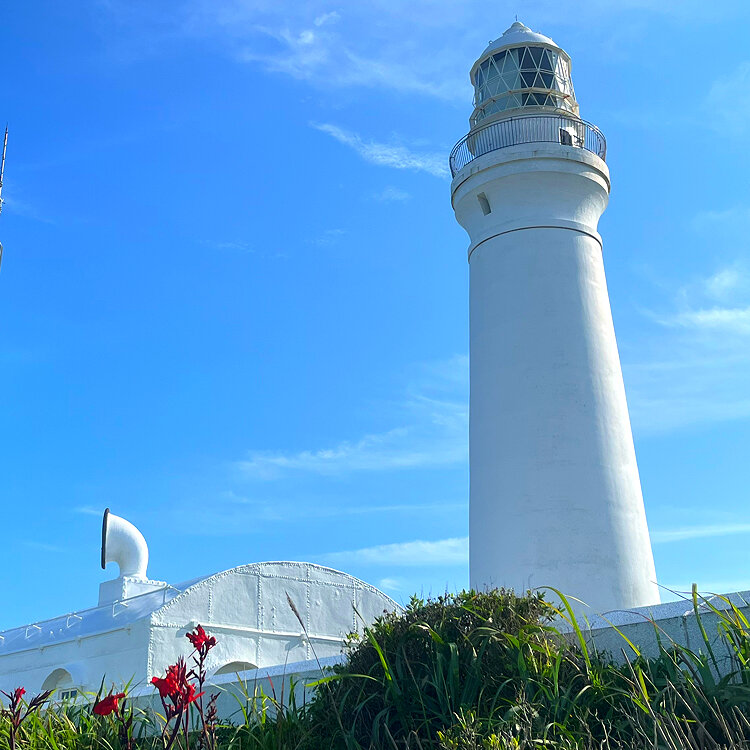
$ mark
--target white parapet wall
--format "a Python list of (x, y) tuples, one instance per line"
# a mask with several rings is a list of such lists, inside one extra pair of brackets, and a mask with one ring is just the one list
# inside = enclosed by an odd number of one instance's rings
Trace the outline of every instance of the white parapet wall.
[[(709, 647), (714, 655), (711, 659), (713, 668), (726, 675), (731, 669), (732, 661), (727, 639), (721, 633), (723, 617), (732, 618), (734, 607), (746, 618), (750, 619), (750, 590), (722, 595), (698, 595), (695, 604), (691, 598), (661, 604), (624, 610), (615, 610), (602, 615), (582, 617), (578, 623), (587, 640), (589, 647), (611, 655), (615, 661), (622, 663), (634, 659), (638, 655), (628, 642), (632, 643), (644, 658), (656, 658), (660, 652), (660, 643), (667, 650), (673, 645), (688, 649), (694, 653), (708, 655)], [(573, 628), (566, 624), (559, 629), (573, 637)]]
[[(343, 654), (256, 669), (245, 670), (230, 674), (215, 675), (206, 683), (204, 700), (208, 700), (211, 694), (218, 693), (216, 705), (221, 721), (233, 724), (243, 724), (246, 716), (253, 716), (264, 710), (273, 715), (278, 705), (289, 706), (292, 694), (298, 706), (310, 699), (315, 689), (313, 684), (337, 665), (345, 661)], [(129, 696), (136, 706), (151, 712), (155, 717), (164, 712), (155, 686), (148, 684), (140, 684), (129, 690)], [(156, 725), (160, 724), (157, 717)]]

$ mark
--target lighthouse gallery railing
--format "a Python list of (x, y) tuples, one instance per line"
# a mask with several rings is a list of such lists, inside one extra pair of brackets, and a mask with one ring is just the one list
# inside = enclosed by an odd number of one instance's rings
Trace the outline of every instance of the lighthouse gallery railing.
[(585, 121), (576, 118), (556, 115), (527, 115), (493, 122), (473, 130), (457, 143), (450, 154), (450, 169), (453, 176), (473, 160), (492, 151), (515, 145), (540, 142), (553, 143), (582, 148), (595, 154), (604, 160), (606, 156), (606, 139), (597, 127)]

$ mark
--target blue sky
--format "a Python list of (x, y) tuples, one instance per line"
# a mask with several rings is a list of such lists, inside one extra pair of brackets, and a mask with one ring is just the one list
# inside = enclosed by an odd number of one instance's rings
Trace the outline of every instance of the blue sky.
[(611, 203), (601, 222), (608, 280), (659, 578), (668, 587), (727, 591), (748, 587), (750, 400), (750, 104), (749, 8), (744, 2), (582, 1), (573, 15), (560, 2), (306, 2), (229, 0), (32, 2), (3, 7), (0, 118), (11, 127), (0, 234), (5, 250), (0, 282), (0, 496), (4, 534), (0, 552), (1, 628), (93, 605), (104, 574), (98, 565), (100, 515), (105, 505), (139, 525), (151, 545), (150, 576), (174, 582), (256, 560), (307, 559), (343, 569), (383, 588), (398, 600), (467, 585), (467, 239), (451, 212), (446, 155), (467, 130), (472, 98), (467, 71), (488, 42), (519, 18), (569, 51), (581, 114), (605, 132), (613, 181)]

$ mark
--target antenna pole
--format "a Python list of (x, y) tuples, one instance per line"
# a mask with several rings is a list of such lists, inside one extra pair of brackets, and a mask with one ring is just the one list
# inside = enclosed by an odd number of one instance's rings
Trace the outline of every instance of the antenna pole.
[(0, 159), (0, 213), (2, 210), (2, 205), (3, 201), (1, 196), (2, 192), (3, 179), (5, 162), (7, 148), (8, 136), (8, 127), (6, 126), (4, 137), (3, 147), (2, 152), (2, 156)]
[[(8, 138), (8, 126), (6, 125), (3, 144), (2, 155), (0, 158), (0, 214), (2, 211), (3, 200), (2, 197), (2, 188), (5, 162)], [(0, 243), (0, 264), (1, 266), (3, 252), (2, 243)]]

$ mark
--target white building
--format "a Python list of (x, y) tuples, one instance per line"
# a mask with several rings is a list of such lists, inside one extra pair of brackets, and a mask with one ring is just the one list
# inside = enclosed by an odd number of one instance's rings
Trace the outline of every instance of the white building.
[[(339, 655), (347, 633), (363, 631), (363, 621), (369, 624), (386, 610), (391, 611), (398, 607), (390, 598), (373, 587), (346, 574), (306, 562), (272, 562), (249, 564), (173, 586), (146, 577), (148, 550), (140, 532), (125, 520), (105, 513), (101, 562), (118, 562), (121, 576), (100, 586), (99, 606), (0, 633), (0, 691), (24, 685), (29, 693), (54, 688), (61, 699), (83, 691), (97, 691), (103, 677), (115, 685), (145, 685), (154, 676), (162, 676), (166, 667), (191, 650), (184, 634), (199, 623), (218, 639), (217, 646), (209, 652), (209, 676), (307, 661)], [(304, 621), (303, 629), (287, 601), (287, 593)]]
[(470, 291), (470, 573), (472, 587), (504, 586), (520, 590), (549, 585), (581, 599), (598, 611), (652, 604), (659, 601), (653, 560), (604, 271), (598, 221), (608, 202), (610, 182), (604, 135), (580, 117), (572, 82), (570, 56), (550, 39), (516, 22), (484, 51), (469, 73), (476, 93), (469, 134), (451, 152), (452, 202), (457, 219), (469, 235)]

